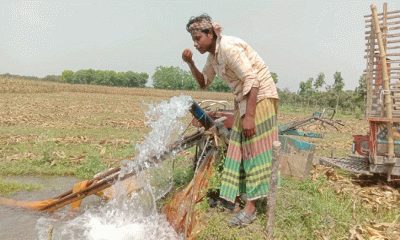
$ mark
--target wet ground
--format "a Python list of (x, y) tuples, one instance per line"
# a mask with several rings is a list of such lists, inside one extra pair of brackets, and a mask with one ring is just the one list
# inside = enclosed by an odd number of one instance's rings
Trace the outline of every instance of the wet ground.
[[(0, 226), (0, 239), (8, 240), (14, 239), (18, 240), (23, 239), (41, 239), (39, 232), (43, 233), (51, 227), (38, 224), (38, 220), (42, 218), (51, 219), (55, 219), (59, 221), (73, 217), (73, 213), (68, 210), (69, 206), (59, 210), (56, 213), (52, 214), (31, 210), (0, 205), (0, 213), (1, 217)], [(80, 181), (80, 180), (70, 177), (1, 177), (6, 180), (25, 183), (30, 183), (36, 185), (41, 186), (41, 189), (33, 191), (21, 191), (13, 194), (2, 196), (4, 197), (21, 201), (37, 201), (52, 198), (68, 190), (72, 189), (73, 184)], [(82, 206), (83, 210), (86, 207), (95, 203), (100, 203), (100, 198), (93, 196), (83, 199)]]

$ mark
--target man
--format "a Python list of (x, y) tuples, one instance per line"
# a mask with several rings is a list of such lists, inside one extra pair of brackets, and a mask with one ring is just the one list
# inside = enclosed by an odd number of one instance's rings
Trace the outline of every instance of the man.
[[(196, 17), (192, 17), (185, 28), (191, 35), (194, 42), (194, 47), (202, 54), (209, 52), (206, 64), (202, 72), (197, 69), (192, 58), (193, 52), (189, 49), (184, 49), (182, 56), (183, 60), (188, 64), (194, 77), (198, 83), (201, 89), (208, 87), (216, 75), (224, 79), (233, 90), (235, 107), (235, 118), (223, 171), (220, 193), (220, 197), (234, 203), (236, 215), (229, 220), (230, 225), (242, 227), (253, 222), (256, 218), (255, 205), (256, 200), (265, 197), (268, 193), (272, 156), (272, 142), (278, 140), (277, 123), (276, 117), (277, 113), (278, 94), (272, 77), (267, 67), (254, 50), (241, 39), (220, 34), (221, 30), (219, 23), (212, 23), (211, 18), (206, 14)], [(246, 193), (247, 197), (244, 209), (240, 210), (239, 201), (239, 196)]]

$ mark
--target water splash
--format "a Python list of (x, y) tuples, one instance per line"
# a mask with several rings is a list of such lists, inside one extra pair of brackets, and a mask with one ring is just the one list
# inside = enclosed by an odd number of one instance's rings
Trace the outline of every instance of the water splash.
[[(82, 212), (79, 216), (69, 220), (68, 215), (62, 215), (61, 219), (56, 219), (48, 216), (40, 218), (37, 223), (39, 239), (47, 239), (47, 230), (50, 225), (54, 225), (53, 239), (91, 239), (96, 240), (113, 239), (155, 239), (159, 240), (166, 239), (182, 239), (171, 227), (164, 216), (157, 213), (155, 202), (169, 191), (172, 185), (171, 163), (166, 161), (137, 175), (137, 179), (143, 182), (143, 187), (128, 196), (118, 184), (115, 185), (115, 192), (118, 193), (115, 198), (103, 204), (89, 207)], [(152, 103), (146, 104), (149, 109), (145, 114), (148, 119), (146, 123), (151, 127), (151, 131), (143, 142), (136, 145), (135, 161), (126, 161), (121, 168), (121, 176), (135, 170), (140, 166), (146, 169), (152, 164), (147, 160), (154, 156), (158, 157), (167, 150), (169, 145), (179, 139), (186, 126), (180, 119), (185, 117), (192, 102), (191, 97), (182, 95), (156, 105)]]
[(177, 140), (181, 133), (187, 127), (183, 123), (176, 120), (186, 116), (189, 108), (192, 104), (192, 98), (189, 96), (182, 95), (178, 97), (174, 97), (168, 102), (164, 101), (154, 107), (153, 103), (145, 104), (150, 108), (145, 114), (148, 120), (146, 124), (150, 126), (152, 130), (147, 136), (145, 141), (136, 145), (136, 149), (135, 162), (138, 161), (138, 164), (144, 164), (146, 160), (153, 156), (158, 156), (167, 149), (167, 146)]

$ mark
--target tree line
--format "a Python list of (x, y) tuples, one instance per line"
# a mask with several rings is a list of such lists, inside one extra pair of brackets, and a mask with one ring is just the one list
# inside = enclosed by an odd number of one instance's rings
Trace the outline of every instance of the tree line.
[[(169, 66), (171, 67), (157, 66), (155, 72), (152, 77), (153, 83), (154, 88), (162, 89), (181, 90), (193, 90), (195, 91), (200, 90), (199, 86), (197, 82), (192, 75), (191, 71), (186, 71), (178, 67)], [(216, 75), (213, 81), (205, 90), (207, 91), (224, 92), (232, 92), (232, 90), (226, 82), (221, 78)], [(276, 84), (278, 76), (276, 73), (270, 73)]]
[(43, 79), (51, 81), (54, 80), (60, 82), (74, 84), (83, 84), (102, 85), (109, 86), (132, 87), (144, 87), (148, 80), (149, 76), (147, 73), (139, 73), (131, 71), (121, 72), (116, 72), (112, 70), (96, 70), (90, 69), (84, 70), (82, 69), (75, 72), (71, 70), (64, 70), (60, 76), (47, 76)]
[(336, 72), (333, 74), (334, 82), (332, 85), (327, 85), (325, 81), (325, 74), (321, 73), (315, 78), (309, 78), (308, 80), (300, 82), (298, 91), (293, 93), (286, 89), (282, 90), (278, 89), (281, 104), (299, 106), (306, 106), (316, 108), (324, 108), (328, 107), (355, 115), (358, 117), (362, 117), (365, 111), (366, 105), (366, 79), (364, 75), (359, 78), (359, 86), (354, 89), (356, 90), (343, 90), (345, 84), (341, 72)]
[[(48, 75), (43, 78), (19, 76), (20, 75), (12, 75), (7, 73), (0, 76), (12, 77), (16, 77), (29, 80), (38, 80), (74, 84), (87, 84), (111, 86), (132, 87), (144, 87), (148, 83), (149, 75), (146, 73), (139, 73), (131, 71), (123, 72), (116, 72), (112, 70), (104, 70), (82, 69), (75, 72), (71, 70), (64, 70), (61, 75)], [(196, 91), (201, 89), (190, 71), (186, 71), (178, 67), (170, 66), (159, 66), (155, 68), (155, 73), (152, 75), (153, 87), (157, 89), (178, 90), (191, 90)], [(229, 86), (224, 80), (217, 76), (216, 76), (211, 84), (205, 89), (206, 91), (225, 92), (233, 92)], [(270, 73), (276, 82), (277, 82), (277, 73)]]
[[(325, 74), (321, 73), (314, 79), (312, 77), (300, 82), (298, 92), (292, 92), (288, 89), (278, 89), (281, 105), (290, 105), (302, 107), (306, 106), (310, 107), (319, 108), (331, 107), (336, 109), (353, 113), (363, 114), (365, 110), (366, 100), (366, 83), (365, 76), (361, 76), (359, 80), (359, 86), (354, 90), (343, 90), (345, 85), (341, 72), (335, 72), (333, 76), (335, 82), (331, 85), (327, 85), (325, 81)], [(131, 71), (123, 72), (116, 72), (112, 70), (99, 70), (87, 69), (74, 72), (71, 70), (64, 70), (61, 75), (49, 75), (43, 78), (39, 78), (31, 76), (21, 76), (8, 74), (8, 73), (0, 75), (11, 78), (17, 77), (30, 80), (40, 80), (76, 84), (91, 84), (111, 86), (134, 87), (145, 87), (148, 81), (149, 75), (146, 73), (139, 73)], [(181, 90), (191, 90), (195, 91), (200, 90), (198, 84), (194, 78), (190, 71), (186, 71), (178, 67), (170, 66), (157, 66), (152, 77), (153, 87), (158, 89)], [(226, 92), (232, 92), (227, 83), (222, 79), (216, 76), (214, 80), (205, 91)], [(276, 84), (278, 81), (278, 74), (270, 72)]]

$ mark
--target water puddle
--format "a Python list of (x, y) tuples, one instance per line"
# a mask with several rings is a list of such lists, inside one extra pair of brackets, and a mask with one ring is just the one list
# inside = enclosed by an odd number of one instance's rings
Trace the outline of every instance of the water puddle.
[[(147, 123), (152, 129), (143, 143), (137, 144), (135, 157), (135, 161), (125, 161), (120, 176), (140, 168), (147, 168), (145, 172), (137, 173), (137, 178), (142, 187), (128, 195), (118, 184), (114, 186), (116, 195), (112, 200), (104, 201), (97, 197), (93, 196), (84, 199), (79, 212), (70, 212), (69, 205), (50, 214), (46, 213), (0, 206), (0, 211), (2, 215), (2, 220), (0, 226), (0, 239), (48, 239), (48, 229), (52, 227), (52, 239), (91, 239), (96, 240), (111, 239), (115, 240), (132, 239), (183, 239), (173, 229), (167, 221), (165, 216), (157, 212), (155, 202), (169, 191), (172, 186), (172, 165), (170, 160), (159, 164), (155, 167), (148, 168), (153, 165), (149, 160), (151, 156), (160, 156), (168, 147), (172, 143), (177, 141), (187, 126), (179, 120), (185, 117), (192, 102), (191, 97), (187, 96), (172, 97), (169, 101), (164, 101), (157, 105), (147, 104), (149, 109), (146, 113)], [(43, 187), (40, 191), (22, 192), (6, 196), (17, 200), (34, 201), (51, 198), (71, 188), (78, 180), (71, 178), (30, 178), (16, 177), (14, 181), (23, 181), (33, 183), (40, 182)]]

